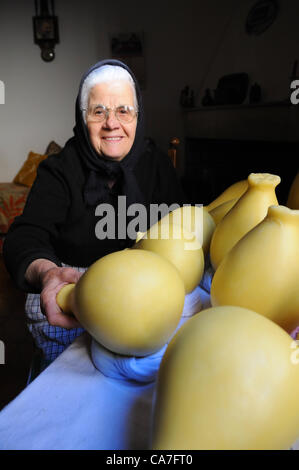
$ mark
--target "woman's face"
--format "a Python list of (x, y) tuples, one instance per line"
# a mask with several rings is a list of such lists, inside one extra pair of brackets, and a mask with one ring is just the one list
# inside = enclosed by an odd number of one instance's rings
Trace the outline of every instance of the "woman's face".
[[(99, 155), (104, 155), (113, 158), (118, 161), (122, 160), (129, 152), (133, 144), (135, 138), (137, 122), (137, 114), (131, 123), (123, 123), (117, 120), (112, 109), (107, 119), (101, 122), (96, 122), (87, 120), (87, 126), (91, 143)], [(121, 81), (116, 81), (108, 83), (101, 83), (94, 86), (91, 90), (89, 96), (89, 109), (96, 105), (104, 105), (105, 107), (114, 109), (119, 106), (124, 105), (134, 106), (134, 96), (132, 87), (129, 82)]]

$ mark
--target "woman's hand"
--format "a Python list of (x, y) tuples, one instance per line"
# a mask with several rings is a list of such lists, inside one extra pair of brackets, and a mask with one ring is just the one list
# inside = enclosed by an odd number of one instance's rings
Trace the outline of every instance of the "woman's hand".
[(59, 267), (54, 263), (45, 259), (37, 259), (31, 263), (27, 269), (25, 276), (26, 280), (31, 284), (41, 289), (40, 300), (41, 310), (47, 318), (50, 325), (62, 327), (68, 329), (81, 327), (81, 326), (74, 316), (63, 313), (57, 304), (56, 297), (61, 288), (68, 283), (75, 283), (78, 281), (82, 274), (73, 268), (67, 267)]

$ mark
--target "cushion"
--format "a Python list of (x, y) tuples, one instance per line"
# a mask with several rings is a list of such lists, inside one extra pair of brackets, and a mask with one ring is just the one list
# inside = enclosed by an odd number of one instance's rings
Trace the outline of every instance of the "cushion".
[(51, 141), (48, 145), (46, 149), (45, 154), (47, 154), (47, 155), (59, 153), (62, 149), (63, 148), (54, 141)]
[(31, 187), (36, 177), (37, 168), (40, 162), (45, 159), (49, 155), (35, 153), (31, 151), (28, 155), (27, 159), (24, 163), (19, 171), (15, 177), (12, 183), (20, 184), (24, 185), (28, 187)]
[[(8, 230), (15, 217), (21, 214), (23, 210), (30, 188), (22, 185), (11, 183), (0, 183), (0, 235), (7, 233)], [(0, 254), (1, 252), (1, 246), (0, 248)]]

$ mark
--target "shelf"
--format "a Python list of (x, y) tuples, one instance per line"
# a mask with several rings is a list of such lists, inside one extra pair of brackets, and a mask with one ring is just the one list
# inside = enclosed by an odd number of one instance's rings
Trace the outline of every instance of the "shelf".
[(213, 106), (184, 109), (182, 113), (184, 125), (184, 132), (186, 137), (206, 139), (252, 140), (299, 142), (299, 106), (292, 105), (289, 101), (279, 101), (275, 102), (225, 106)]
[(258, 103), (247, 103), (239, 105), (216, 105), (204, 106), (188, 108), (182, 108), (182, 113), (189, 112), (202, 112), (220, 110), (226, 110), (230, 109), (237, 110), (247, 109), (277, 107), (289, 107), (293, 106), (289, 99), (285, 99), (287, 100), (279, 101), (268, 102)]

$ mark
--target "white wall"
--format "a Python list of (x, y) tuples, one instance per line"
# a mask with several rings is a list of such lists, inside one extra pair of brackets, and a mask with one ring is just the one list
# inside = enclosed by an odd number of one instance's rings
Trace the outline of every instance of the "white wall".
[[(56, 59), (49, 63), (41, 61), (39, 47), (33, 43), (32, 20), (34, 13), (34, 1), (4, 0), (0, 3), (0, 78), (6, 85), (5, 105), (0, 105), (0, 181), (11, 181), (31, 149), (42, 153), (52, 138), (62, 145), (71, 136), (74, 123), (74, 103), (80, 78), (87, 68), (95, 62), (109, 56), (109, 33), (137, 31), (144, 31), (145, 43), (147, 86), (143, 94), (147, 116), (147, 132), (166, 150), (171, 136), (182, 136), (182, 120), (178, 103), (180, 90), (188, 83), (195, 88), (197, 84), (197, 78), (205, 67), (205, 57), (208, 57), (209, 46), (206, 39), (210, 32), (209, 26), (201, 11), (206, 4), (205, 0), (175, 0), (169, 1), (155, 0), (148, 2), (137, 0), (116, 0), (110, 2), (87, 0), (83, 2), (76, 0), (56, 0), (56, 12), (59, 18), (60, 44), (56, 46)], [(222, 24), (226, 8), (214, 9), (220, 0), (209, 1), (208, 16), (214, 15), (214, 23)], [(207, 41), (213, 46), (214, 36)], [(225, 2), (232, 5), (235, 0)]]
[(49, 64), (41, 60), (39, 47), (33, 43), (32, 20), (34, 13), (34, 1), (14, 1), (4, 0), (0, 5), (0, 78), (5, 84), (5, 104), (0, 106), (0, 181), (9, 181), (14, 177), (30, 150), (43, 153), (50, 140), (54, 139), (62, 145), (72, 134), (72, 129), (74, 122), (74, 100), (82, 71), (95, 61), (97, 56), (94, 32), (90, 26), (89, 17), (84, 7), (86, 3), (75, 2), (75, 15), (68, 14), (67, 5), (62, 3), (56, 10), (59, 15), (61, 43), (56, 47), (56, 59)]
[(153, 137), (163, 149), (167, 149), (169, 138), (173, 136), (183, 137), (182, 114), (178, 103), (181, 89), (187, 84), (195, 90), (198, 104), (206, 87), (215, 88), (220, 76), (230, 72), (247, 71), (253, 80), (260, 82), (265, 90), (265, 99), (270, 100), (285, 98), (292, 64), (297, 54), (299, 30), (296, 23), (298, 16), (298, 0), (280, 0), (280, 14), (276, 21), (266, 33), (257, 37), (247, 37), (244, 28), (247, 12), (255, 0), (181, 0), (115, 0), (111, 3), (100, 0), (56, 0), (56, 11), (59, 18), (60, 44), (56, 46), (56, 59), (49, 63), (41, 61), (39, 47), (33, 43), (32, 20), (34, 13), (34, 0), (2, 0), (0, 4), (0, 78), (6, 85), (6, 104), (0, 104), (0, 181), (11, 181), (31, 149), (43, 153), (49, 141), (53, 139), (62, 145), (73, 133), (75, 100), (81, 76), (89, 66), (99, 60), (109, 57), (109, 33), (137, 31), (144, 31), (147, 86), (143, 93), (147, 120), (147, 133)]

